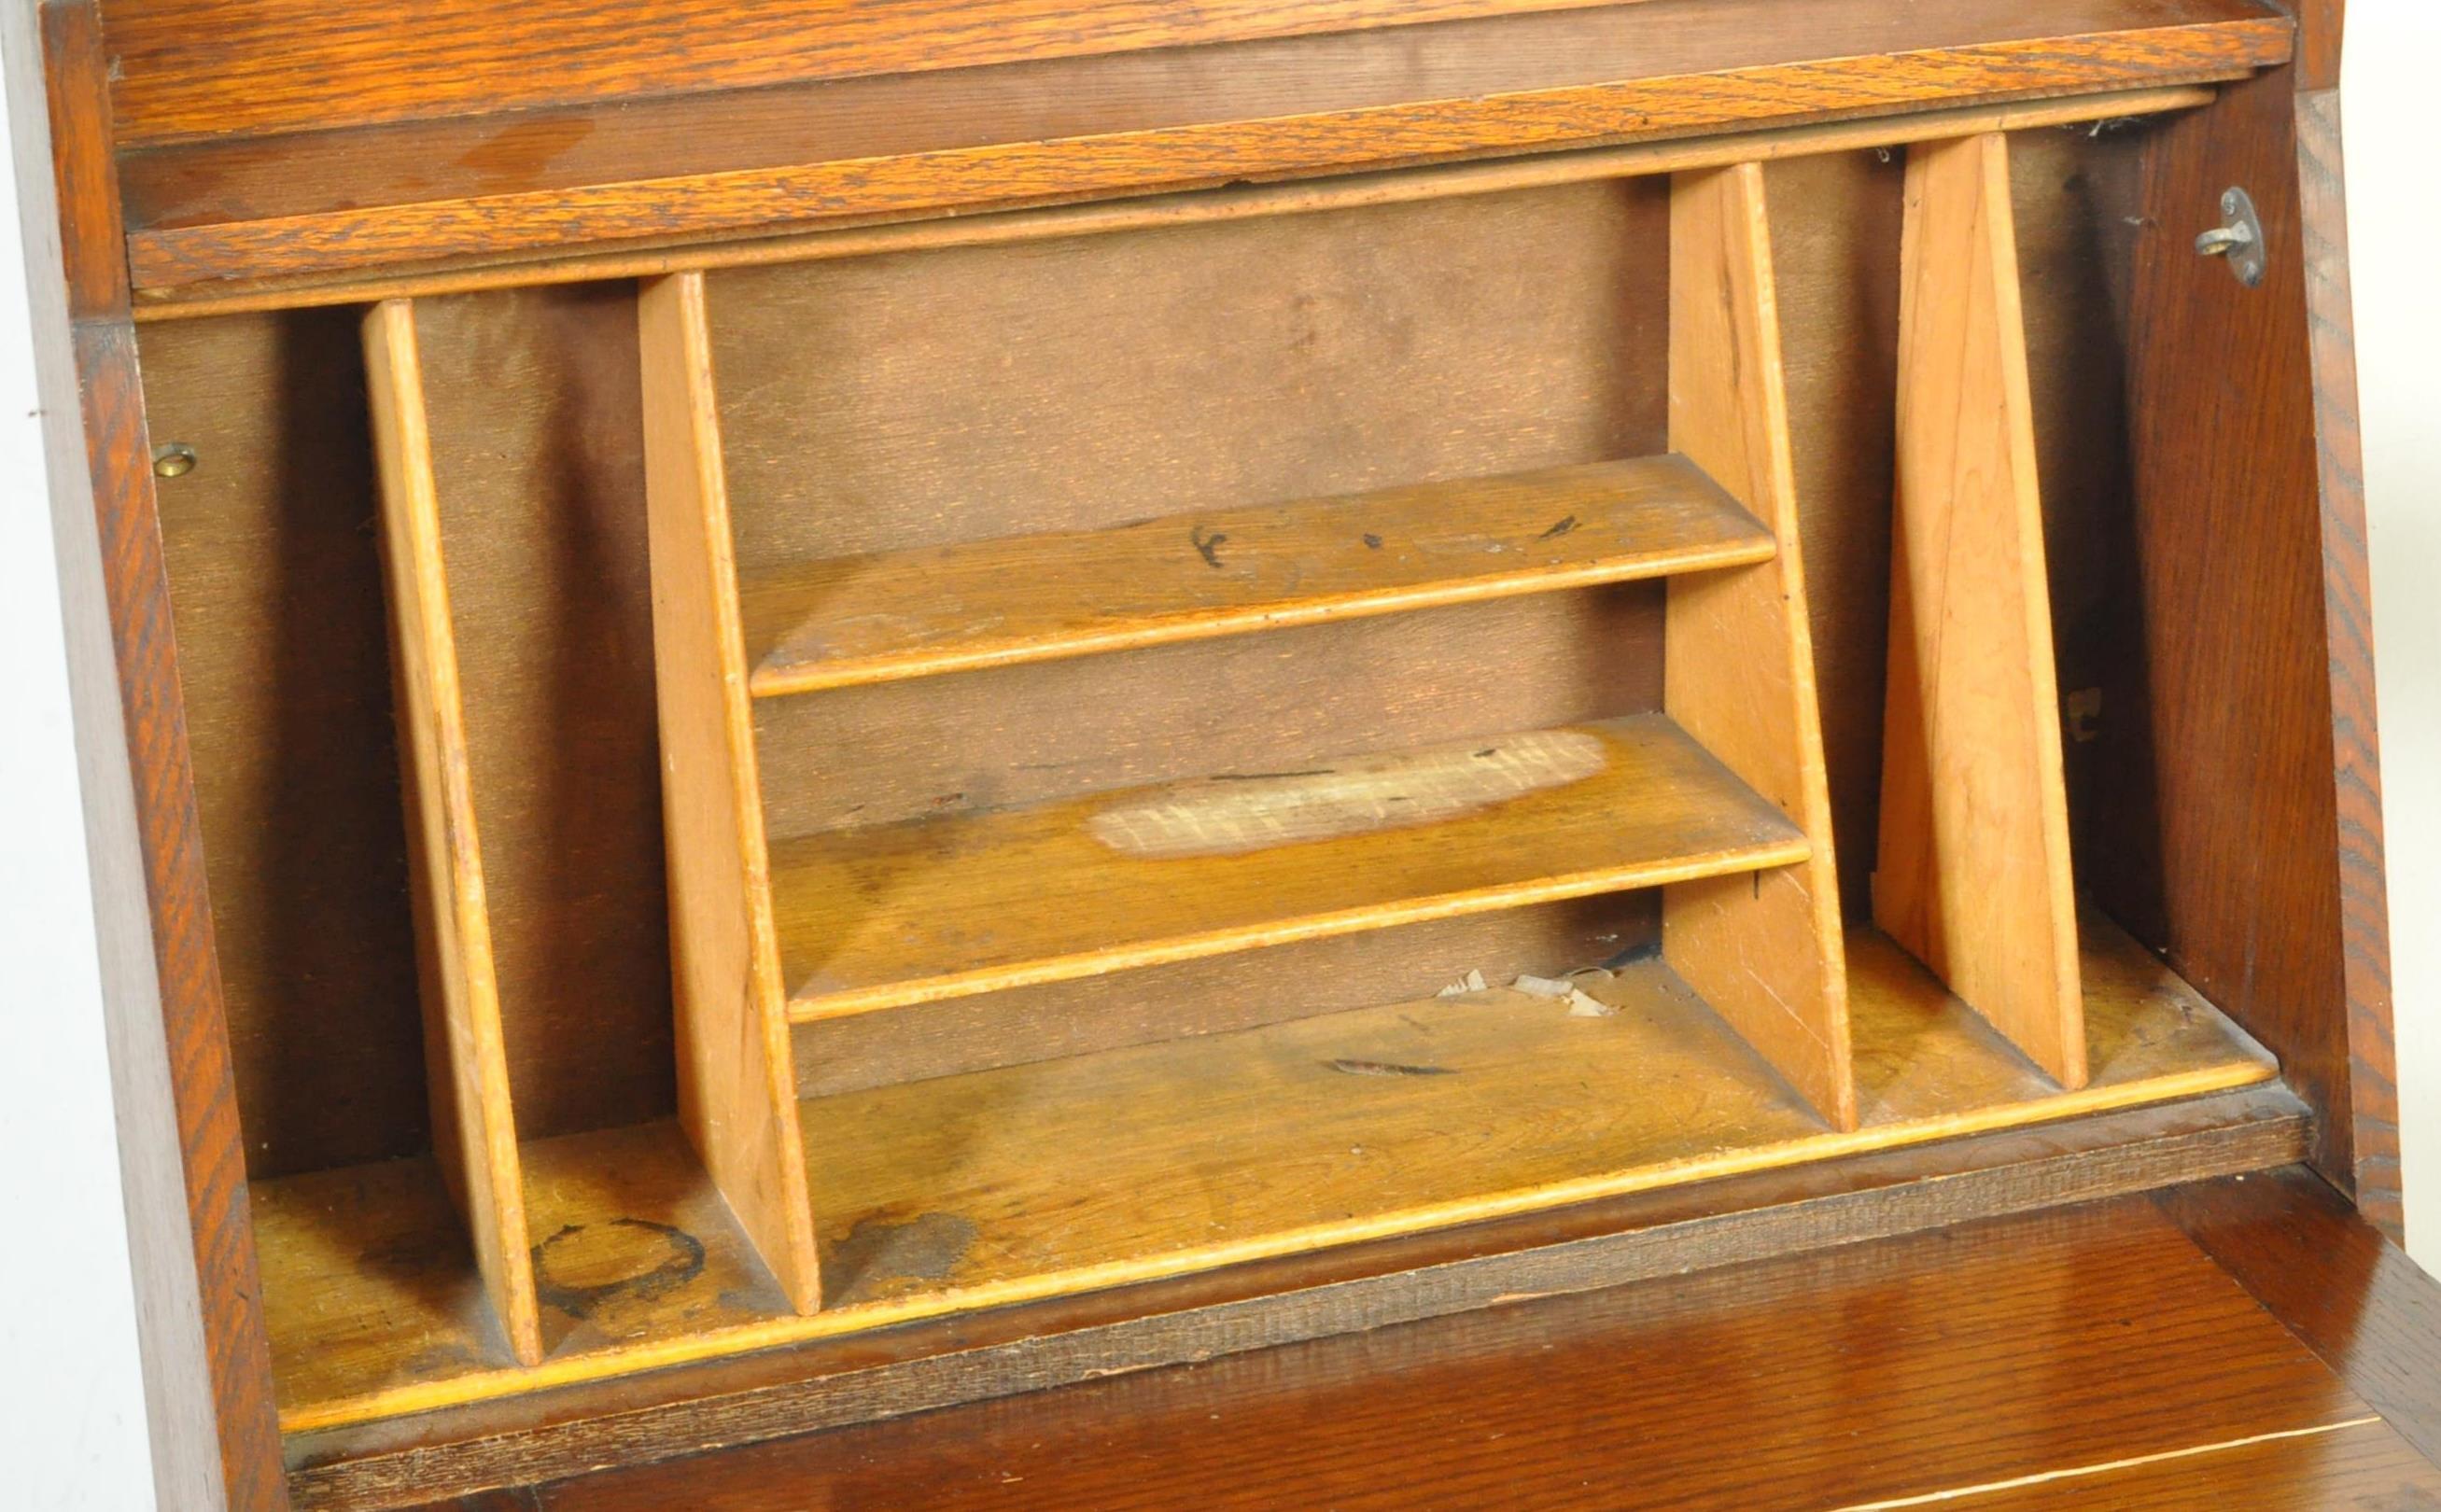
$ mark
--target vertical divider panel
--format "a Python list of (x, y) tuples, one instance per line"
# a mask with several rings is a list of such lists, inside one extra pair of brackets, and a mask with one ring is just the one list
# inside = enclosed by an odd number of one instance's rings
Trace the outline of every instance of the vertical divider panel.
[(2066, 1088), (2082, 1087), (2087, 1067), (2053, 651), (2005, 136), (1996, 133), (1910, 148), (1905, 191), (1890, 634), (1878, 858), (1872, 891), (1876, 923)]
[(792, 1303), (803, 1313), (820, 1306), (820, 1285), (769, 876), (702, 276), (689, 271), (645, 283), (640, 292), (639, 313), (654, 629), (676, 999), (679, 1118), (711, 1176)]
[(374, 305), (362, 325), (373, 434), (380, 476), (383, 556), (388, 584), (395, 699), (405, 758), (403, 773), (434, 1143), (445, 1184), (467, 1222), (485, 1289), (518, 1361), (539, 1364), (543, 1347), (492, 951), (457, 658), (441, 545), (440, 521), (412, 302), (392, 298)]
[(1753, 567), (1674, 577), (1669, 585), (1665, 648), (1665, 709), (1683, 729), (1799, 825), (1812, 846), (1807, 861), (1765, 872), (1673, 885), (1664, 891), (1664, 952), (1673, 968), (1837, 1129), (1856, 1126), (1837, 879), (1817, 698), (1762, 167), (1749, 163), (1675, 175), (1672, 187), (1669, 406), (1670, 446), (1704, 469), (1772, 531), (1776, 556)]

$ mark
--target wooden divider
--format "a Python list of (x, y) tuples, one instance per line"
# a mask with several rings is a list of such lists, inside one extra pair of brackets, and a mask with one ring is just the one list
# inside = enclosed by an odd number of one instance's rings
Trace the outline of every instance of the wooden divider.
[(1906, 179), (1889, 687), (1874, 907), (1876, 922), (2066, 1088), (2082, 1087), (2087, 1070), (2056, 685), (2005, 136), (1997, 133), (1910, 148)]
[(1671, 448), (1693, 460), (1774, 531), (1777, 555), (1752, 567), (1673, 579), (1668, 594), (1664, 707), (1679, 726), (1796, 823), (1811, 844), (1806, 860), (1771, 871), (1676, 884), (1664, 891), (1664, 953), (1675, 970), (1837, 1129), (1855, 1126), (1844, 952), (1803, 574), (1762, 167), (1754, 162), (1674, 176), (1672, 190), (1669, 425)]
[(400, 740), (434, 1145), (446, 1186), (466, 1222), (488, 1297), (521, 1364), (540, 1363), (543, 1346), (494, 968), (456, 653), (442, 556), (438, 505), (411, 301), (394, 298), (374, 306), (362, 326), (373, 433), (380, 475), (383, 554), (388, 581), (393, 675)]
[(701, 275), (691, 271), (647, 283), (639, 301), (649, 541), (676, 1002), (679, 1120), (736, 1216), (799, 1311), (816, 1310), (821, 1292), (770, 890), (748, 679)]

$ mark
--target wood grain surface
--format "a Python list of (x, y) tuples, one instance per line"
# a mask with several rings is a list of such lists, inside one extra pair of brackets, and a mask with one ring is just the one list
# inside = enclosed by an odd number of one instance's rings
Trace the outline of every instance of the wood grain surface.
[(2309, 1173), (2300, 1170), (2244, 1180), (2218, 1180), (2161, 1195), (2160, 1207), (2422, 1453), (2441, 1461), (2441, 1378), (2432, 1366), (2441, 1354), (2441, 1284), (2358, 1215), (2345, 1199)]
[(1674, 579), (1668, 586), (1663, 703), (1671, 717), (1797, 826), (1809, 843), (1806, 860), (1741, 884), (1735, 876), (1683, 882), (1664, 891), (1664, 950), (1676, 971), (1836, 1128), (1855, 1121), (1836, 868), (1819, 719), (1763, 172), (1760, 163), (1678, 175), (1672, 181), (1670, 391), (1670, 441), (1766, 523), (1781, 549), (1773, 560), (1742, 570)]
[(1790, 864), (1807, 855), (1805, 836), (1663, 716), (1642, 715), (1602, 725), (1500, 736), (1283, 772), (1227, 773), (1167, 787), (1110, 793), (1059, 803), (798, 837), (772, 846), (769, 885), (792, 1016), (801, 1021), (1515, 906)]
[(105, 24), (118, 64), (114, 76), (121, 140), (133, 142), (307, 128), (665, 92), (683, 93), (877, 73), (904, 72), (1400, 25), (1600, 3), (1597, 0), (1225, 0), (1184, 12), (1153, 0), (1006, 0), (983, 9), (949, 0), (876, 6), (867, 0), (770, 0), (649, 6), (551, 0), (509, 18), (461, 0), (428, 9), (419, 25), (382, 15), (300, 17), (262, 4), (130, 3), (109, 5)]
[[(1046, 207), (786, 232), (660, 249), (574, 252), (543, 261), (357, 276), (235, 278), (195, 287), (143, 290), (136, 296), (138, 319), (190, 318), (197, 315), (652, 276), (672, 272), (1028, 241), (1212, 221), (1288, 215), (1679, 171), (1751, 161), (1773, 162), (1998, 131), (2106, 121), (2122, 131), (2136, 118), (2209, 104), (2213, 84), (2155, 85), (1977, 105), (1926, 108), (1896, 116), (1862, 117), (1792, 127), (1752, 127), (1720, 134), (1266, 184), (1130, 196)], [(149, 154), (128, 157), (132, 197), (142, 195)]]
[[(1404, 28), (819, 83), (739, 97), (730, 120), (695, 102), (682, 117), (606, 104), (562, 120), (517, 117), (507, 144), (487, 146), (459, 126), (369, 128), (374, 139), (291, 137), (275, 163), (170, 165), (157, 177), (255, 189), (232, 204), (222, 191), (136, 229), (129, 247), (136, 284), (147, 288), (515, 255), (588, 243), (701, 240), (852, 219), (892, 219), (1289, 176), (2008, 99), (2238, 77), (2287, 58), (2293, 24), (2245, 0), (2080, 0), (2033, 10), (1994, 1), (1900, 13), (1855, 0), (1791, 11), (1782, 0), (1645, 0), (1639, 4)], [(561, 156), (560, 143), (623, 138), (564, 182), (529, 183), (519, 164)], [(471, 183), (430, 182), (432, 164), (486, 164)]]
[(830, 1307), (801, 1319), (789, 1311), (676, 1129), (665, 1124), (533, 1143), (525, 1150), (534, 1228), (557, 1236), (537, 1266), (553, 1353), (539, 1369), (517, 1370), (489, 1340), (444, 1198), (427, 1162), (402, 1162), (256, 1183), (287, 1427), (308, 1431), (1011, 1304), (1800, 1162), (1813, 1162), (2255, 1085), (2273, 1073), (2266, 1057), (2131, 942), (2097, 921), (2088, 932), (2097, 1076), (2084, 1092), (2062, 1093), (1910, 960), (1866, 930), (1850, 940), (1862, 1129), (1828, 1130), (1664, 967), (1648, 962), (1598, 989), (1621, 1011), (1589, 1019), (1510, 992), (1387, 1007), (810, 1099), (802, 1107)]
[(2087, 1072), (2076, 974), (2075, 914), (2053, 637), (2006, 137), (1994, 134), (1909, 148), (1903, 252), (1890, 660), (1872, 917), (2067, 1087), (2079, 1086)]
[(542, 1348), (494, 959), (461, 693), (412, 302), (391, 299), (368, 312), (363, 325), (367, 387), (383, 495), (383, 549), (392, 629), (392, 672), (400, 727), (419, 975), (425, 1024), (425, 1073), (437, 1156), (445, 1184), (465, 1221), (488, 1296), (518, 1360), (538, 1364)]
[[(2231, 1487), (2236, 1507), (2294, 1508), (2357, 1505), (2387, 1477), (2416, 1500), (2432, 1473), (2377, 1434), (2378, 1415), (2142, 1197), (1779, 1260), (1109, 1380), (656, 1467), (624, 1470), (526, 1493), (545, 1512), (620, 1512), (685, 1501), (713, 1512), (834, 1504), (1148, 1508), (1172, 1506), (1516, 1507), (1864, 1508), (1922, 1499), (1967, 1506), (2106, 1506), (2151, 1463), (2183, 1458), (2186, 1487)], [(2303, 1501), (2269, 1499), (2281, 1479), (2305, 1487)], [(2008, 1485), (2056, 1476), (2048, 1494)]]
[[(2349, 285), (2340, 107), (2335, 89), (2323, 89), (2297, 97), (2298, 216), (2305, 272), (2324, 572), (2324, 598), (2347, 1016), (2355, 1197), (2363, 1213), (2395, 1238), (2403, 1238), (2404, 1222), (2388, 935), (2390, 911), (2386, 888), (2368, 552)], [(2320, 20), (2335, 46), (2339, 20), (2335, 4)]]
[(1771, 533), (1683, 457), (1662, 457), (1395, 489), (1379, 493), (1142, 521), (1104, 531), (1030, 534), (923, 550), (813, 562), (740, 585), (755, 696), (1080, 655), (1752, 563), (1771, 555)]
[[(2104, 662), (2091, 814), (2125, 848), (2086, 858), (2085, 883), (2112, 913), (2278, 1053), (2290, 1083), (2323, 1113), (2316, 1168), (2337, 1184), (2355, 1185), (2359, 1057), (2374, 1110), (2392, 1071), (2379, 1007), (2379, 901), (2366, 893), (2364, 811), (2371, 757), (2361, 619), (2332, 620), (2333, 603), (2352, 603), (2345, 513), (2323, 498), (2298, 177), (2295, 99), (2284, 75), (2230, 87), (2212, 112), (2169, 120), (2146, 144), (2142, 192), (2150, 221), (2136, 233), (2125, 337), (2135, 584), (2117, 619), (2123, 644), (2143, 648)], [(2192, 251), (2192, 234), (2217, 223), (2221, 191), (2248, 185), (2267, 232), (2267, 278), (2251, 290)], [(2222, 634), (2193, 633), (2212, 619)]]
[(637, 303), (642, 387), (675, 1011), (678, 1120), (719, 1190), (798, 1311), (812, 1312), (822, 1301), (784, 1006), (781, 945), (775, 931), (770, 862), (763, 825), (731, 526), (701, 274), (680, 274), (645, 287)]

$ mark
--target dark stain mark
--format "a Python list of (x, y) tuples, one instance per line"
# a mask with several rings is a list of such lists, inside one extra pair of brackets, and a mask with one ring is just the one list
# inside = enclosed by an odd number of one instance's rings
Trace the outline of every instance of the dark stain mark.
[(1602, 963), (1602, 968), (1615, 971), (1624, 967), (1657, 959), (1662, 955), (1662, 946), (1659, 941), (1649, 941), (1627, 947)]
[(1498, 748), (1494, 747), (1482, 748), (1473, 753), (1476, 759), (1486, 759), (1495, 756), (1498, 752)]
[(1750, 873), (1752, 883), (1751, 892), (1754, 898), (1759, 900), (1760, 894), (1761, 872)]
[(1213, 775), (1206, 780), (1213, 782), (1251, 782), (1321, 777), (1335, 774), (1336, 768), (1316, 768), (1312, 769), (1247, 773), (1224, 773)]
[(631, 1229), (661, 1236), (670, 1251), (667, 1257), (647, 1270), (593, 1286), (558, 1283), (550, 1276), (550, 1256), (554, 1248), (586, 1231), (583, 1225), (567, 1225), (531, 1251), (538, 1301), (576, 1320), (586, 1320), (606, 1302), (628, 1295), (643, 1301), (659, 1298), (693, 1281), (705, 1268), (706, 1251), (700, 1240), (675, 1226), (636, 1218), (621, 1217), (610, 1220), (609, 1227)]
[(825, 1268), (848, 1278), (841, 1301), (866, 1296), (895, 1281), (942, 1282), (949, 1278), (959, 1268), (977, 1238), (977, 1227), (970, 1219), (954, 1214), (931, 1212), (902, 1220), (873, 1214), (859, 1219), (845, 1236), (831, 1246)]
[(1379, 549), (1383, 546), (1383, 539), (1378, 534), (1367, 532), (1363, 534), (1361, 538), (1363, 542), (1368, 549)]
[(1208, 566), (1217, 569), (1224, 567), (1218, 553), (1220, 547), (1228, 541), (1229, 537), (1225, 532), (1208, 531), (1199, 525), (1191, 530), (1190, 539), (1196, 549)]
[(1456, 1074), (1452, 1069), (1438, 1066), (1401, 1064), (1346, 1058), (1336, 1058), (1322, 1063), (1329, 1069), (1349, 1075), (1380, 1077), (1417, 1077)]
[(1575, 515), (1569, 514), (1540, 534), (1538, 539), (1548, 540), (1557, 538), (1571, 532), (1579, 528), (1580, 522)]
[[(481, 1359), (461, 1343), (443, 1342), (430, 1345), (417, 1351), (400, 1367), (407, 1379), (423, 1379), (460, 1373), (466, 1370), (484, 1367), (492, 1362)], [(504, 1338), (500, 1347), (506, 1348)]]

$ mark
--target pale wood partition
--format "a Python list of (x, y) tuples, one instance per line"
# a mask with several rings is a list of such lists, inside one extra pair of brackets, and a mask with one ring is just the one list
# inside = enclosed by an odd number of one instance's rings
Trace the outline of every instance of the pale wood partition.
[(1774, 557), (1753, 566), (1673, 579), (1668, 595), (1664, 707), (1677, 724), (1798, 825), (1810, 844), (1806, 859), (1769, 871), (1674, 884), (1664, 891), (1664, 953), (1677, 972), (1836, 1128), (1853, 1128), (1856, 1119), (1837, 883), (1815, 682), (1762, 166), (1753, 162), (1675, 175), (1672, 189), (1669, 408), (1670, 448), (1694, 461), (1769, 528), (1779, 544)]
[(2067, 1089), (2085, 1085), (2087, 1064), (2053, 650), (2005, 137), (1995, 133), (1911, 147), (1906, 176), (1890, 658), (1878, 856), (1872, 890), (1875, 921)]
[(543, 1346), (495, 974), (458, 666), (442, 551), (439, 509), (411, 300), (390, 299), (374, 306), (362, 325), (373, 435), (380, 477), (383, 556), (388, 582), (393, 677), (400, 739), (433, 1136), (438, 1164), (470, 1234), (487, 1294), (516, 1359), (527, 1366), (541, 1362)]
[(770, 886), (732, 534), (709, 347), (703, 275), (688, 271), (647, 283), (639, 299), (649, 545), (676, 1003), (679, 1120), (736, 1217), (799, 1311), (816, 1310), (821, 1294)]

